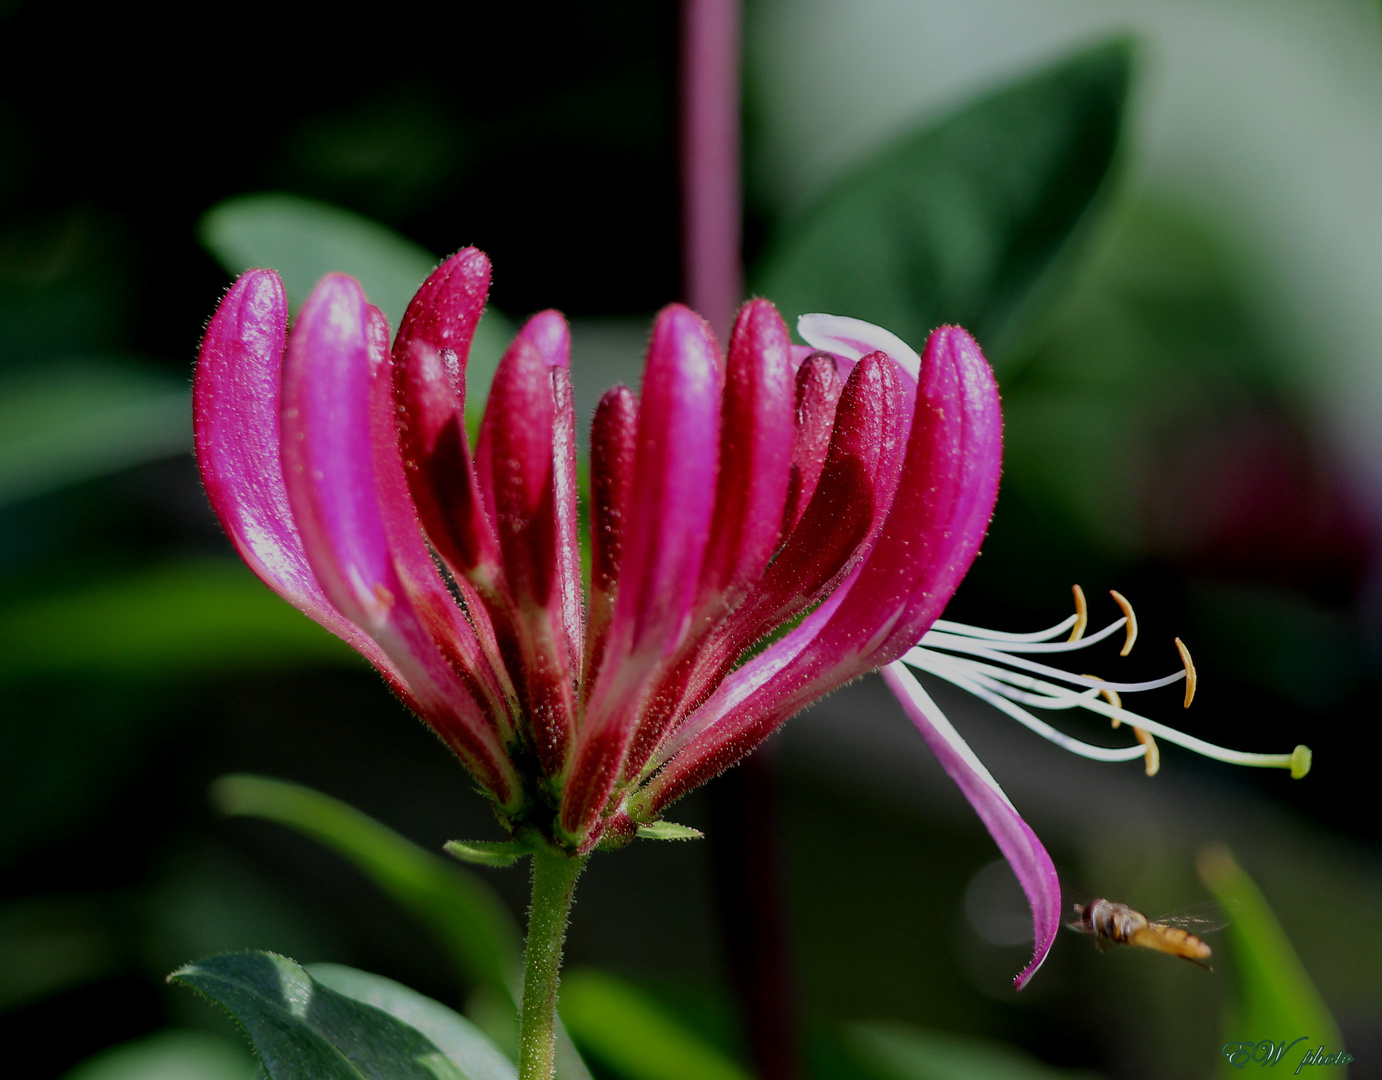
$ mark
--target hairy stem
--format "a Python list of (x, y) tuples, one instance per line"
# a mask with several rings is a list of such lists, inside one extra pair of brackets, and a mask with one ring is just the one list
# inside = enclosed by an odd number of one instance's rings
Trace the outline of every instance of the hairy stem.
[(555, 1068), (555, 1025), (558, 985), (565, 935), (576, 882), (589, 856), (571, 857), (554, 849), (540, 848), (533, 855), (533, 887), (526, 947), (520, 1021), (520, 1049), (519, 1080), (552, 1080)]

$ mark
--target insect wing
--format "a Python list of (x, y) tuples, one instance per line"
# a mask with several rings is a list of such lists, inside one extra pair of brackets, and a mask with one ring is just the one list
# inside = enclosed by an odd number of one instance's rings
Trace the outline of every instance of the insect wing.
[(1179, 928), (1200, 936), (1221, 930), (1231, 922), (1241, 906), (1237, 901), (1225, 902), (1210, 900), (1177, 910), (1148, 921), (1159, 926)]

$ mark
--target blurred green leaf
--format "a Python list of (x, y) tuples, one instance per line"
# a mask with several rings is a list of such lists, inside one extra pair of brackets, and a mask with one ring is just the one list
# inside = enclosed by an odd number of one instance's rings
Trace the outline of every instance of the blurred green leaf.
[(240, 196), (216, 205), (201, 219), (200, 240), (233, 276), (253, 267), (272, 267), (280, 273), (292, 305), (298, 307), (323, 275), (337, 271), (356, 277), (371, 300), (397, 326), (412, 296), (439, 261), (431, 253), (378, 223), (335, 206), (288, 194), (265, 193)]
[(789, 318), (813, 311), (852, 315), (882, 325), (919, 348), (933, 328), (943, 323), (963, 324), (992, 352), (1011, 343), (1056, 263), (1069, 253), (1114, 165), (1130, 79), (1131, 45), (1123, 40), (1102, 44), (966, 106), (939, 122), (909, 133), (850, 172), (799, 218), (788, 223), (765, 253), (754, 280), (754, 290), (772, 298)]
[(355, 652), (266, 589), (241, 563), (224, 560), (201, 560), (160, 566), (115, 579), (75, 586), (0, 609), (0, 680), (82, 674), (163, 678), (191, 673), (284, 667), (307, 662), (358, 662)]
[(119, 948), (105, 917), (110, 902), (106, 898), (45, 896), (16, 901), (0, 909), (0, 954), (5, 960), (0, 966), (0, 1013), (113, 973), (120, 965)]
[(271, 1080), (363, 1080), (475, 1080), (415, 1028), (380, 1009), (331, 990), (315, 980), (293, 960), (271, 953), (234, 953), (214, 957), (185, 966), (169, 976), (169, 980), (193, 988), (227, 1010), (247, 1032)]
[[(1201, 850), (1197, 864), (1202, 881), (1218, 900), (1234, 908), (1234, 917), (1225, 931), (1236, 975), (1235, 994), (1225, 1016), (1223, 1036), (1226, 1043), (1291, 1042), (1304, 1035), (1308, 1041), (1295, 1046), (1291, 1063), (1282, 1058), (1282, 1064), (1298, 1063), (1307, 1051), (1323, 1046), (1327, 1055), (1344, 1049), (1338, 1027), (1263, 894), (1249, 875), (1239, 866), (1228, 849), (1221, 845), (1210, 845)], [(1241, 1071), (1224, 1060), (1221, 1075), (1240, 1075)], [(1330, 1076), (1344, 1076), (1344, 1070), (1339, 1066)]]
[(192, 445), (190, 393), (185, 382), (129, 363), (88, 361), (50, 364), (0, 378), (0, 506), (139, 463), (186, 452)]
[(349, 805), (304, 786), (264, 777), (233, 774), (216, 781), (211, 790), (212, 803), (223, 813), (259, 817), (285, 825), (326, 845), (348, 860), (432, 931), (446, 945), (458, 967), (472, 979), (507, 993), (520, 966), (519, 931), (506, 907), (486, 882), (441, 856), (430, 853)]
[(921, 1029), (898, 1023), (853, 1024), (849, 1030), (849, 1042), (861, 1059), (889, 1080), (1093, 1080), (1093, 1074), (1050, 1067), (1024, 1053), (1002, 1044)]
[(746, 1070), (669, 1017), (664, 1010), (631, 984), (604, 973), (586, 969), (569, 972), (563, 979), (560, 994), (560, 1013), (568, 1031), (580, 1046), (630, 1080), (750, 1080)]
[(312, 964), (305, 969), (318, 983), (355, 1000), (382, 1010), (421, 1032), (454, 1062), (461, 1065), (470, 1080), (514, 1080), (515, 1067), (475, 1025), (444, 1005), (392, 980), (345, 966), (332, 964)]
[(193, 1031), (167, 1030), (111, 1048), (89, 1059), (63, 1074), (62, 1080), (251, 1080), (257, 1067), (245, 1048), (213, 1035)]
[[(218, 204), (205, 214), (200, 223), (200, 240), (232, 276), (252, 267), (272, 267), (281, 274), (292, 307), (300, 306), (320, 278), (331, 272), (344, 272), (358, 279), (370, 300), (388, 317), (391, 327), (397, 327), (414, 293), (440, 261), (431, 253), (373, 220), (328, 204), (288, 194), (264, 193), (237, 197)], [(501, 314), (490, 307), (477, 328), (467, 368), (467, 418), (477, 425), (497, 365), (514, 332), (514, 326)]]

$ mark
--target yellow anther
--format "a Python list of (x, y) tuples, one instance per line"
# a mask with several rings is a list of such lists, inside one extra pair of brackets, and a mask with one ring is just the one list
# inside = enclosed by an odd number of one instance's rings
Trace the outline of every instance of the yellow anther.
[(1177, 637), (1174, 640), (1181, 657), (1186, 672), (1186, 687), (1183, 707), (1188, 708), (1193, 700), (1196, 691), (1197, 681), (1196, 670), (1189, 652), (1181, 639)]
[(1133, 730), (1138, 740), (1145, 747), (1145, 772), (1148, 777), (1154, 776), (1159, 770), (1160, 762), (1158, 746), (1151, 734), (1144, 729), (1134, 726)]
[(1080, 586), (1076, 584), (1072, 588), (1076, 612), (1076, 620), (1067, 642), (1074, 642), (1082, 639), (1088, 624), (1088, 615), (1086, 598)]
[[(1117, 692), (1111, 689), (1101, 687), (1098, 692), (1109, 704), (1118, 709), (1122, 709), (1121, 697)], [(1122, 722), (1119, 717), (1113, 716), (1111, 719), (1113, 728), (1118, 728)], [(1081, 677), (1103, 681), (1097, 676), (1087, 673)]]
[(1110, 590), (1110, 595), (1122, 611), (1127, 621), (1125, 628), (1125, 642), (1120, 652), (1120, 656), (1126, 656), (1130, 654), (1138, 635), (1138, 626), (1135, 614), (1129, 601), (1117, 590)]

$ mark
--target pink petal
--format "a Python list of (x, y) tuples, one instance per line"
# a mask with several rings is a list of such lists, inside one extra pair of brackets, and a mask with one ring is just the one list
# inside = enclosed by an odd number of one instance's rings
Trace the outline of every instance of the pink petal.
[(411, 600), (419, 572), (414, 562), (400, 575), (393, 541), (405, 532), (398, 504), (381, 507), (379, 475), (389, 470), (376, 467), (377, 402), (387, 400), (378, 382), (388, 376), (383, 354), (388, 330), (369, 308), (357, 283), (344, 275), (330, 275), (319, 284), (304, 306), (288, 344), (283, 379), (283, 466), (289, 505), (301, 531), (306, 557), (327, 596), (344, 615), (375, 639), (406, 679), (421, 713), (503, 805), (522, 797), (496, 728), (500, 720), (475, 698), (471, 687), (435, 645), (425, 620)]
[(666, 733), (688, 692), (697, 693), (696, 677), (702, 648), (717, 635), (727, 614), (758, 584), (778, 543), (790, 472), (793, 428), (790, 346), (786, 329), (772, 304), (757, 299), (743, 306), (732, 331), (721, 414), (718, 482), (710, 538), (702, 565), (690, 632), (638, 721), (624, 770), (626, 776), (639, 773)]
[(687, 720), (667, 754), (678, 751), (649, 786), (643, 801), (651, 808), (659, 808), (735, 762), (804, 705), (870, 669), (897, 658), (915, 643), (941, 612), (978, 550), (995, 502), (1001, 455), (1001, 418), (997, 391), (991, 372), (972, 338), (959, 328), (941, 328), (928, 341), (900, 484), (878, 541), (861, 566), (797, 629), (729, 677), (719, 691)]
[[(689, 701), (705, 697), (749, 646), (786, 622), (801, 615), (838, 585), (866, 554), (887, 517), (897, 487), (905, 444), (906, 419), (901, 406), (901, 369), (885, 354), (873, 353), (854, 367), (835, 412), (835, 429), (813, 499), (799, 525), (748, 598), (725, 621), (708, 646), (697, 668), (687, 677)], [(709, 704), (684, 725), (657, 755), (663, 762), (686, 746), (717, 713)], [(722, 727), (719, 737), (732, 738), (731, 727)], [(670, 768), (669, 776), (688, 764), (689, 759)]]
[(281, 376), (288, 314), (284, 288), (273, 270), (250, 270), (237, 281), (217, 308), (201, 344), (194, 388), (194, 425), (198, 463), (211, 505), (242, 558), (259, 578), (290, 603), (354, 647), (383, 672), (399, 693), (408, 693), (401, 675), (376, 644), (338, 611), (324, 593), (309, 564), (288, 503), (281, 460), (280, 421)]
[(563, 797), (561, 825), (572, 837), (582, 837), (594, 825), (621, 769), (636, 718), (664, 663), (686, 639), (712, 519), (718, 467), (720, 405), (724, 374), (713, 336), (701, 318), (681, 305), (671, 305), (659, 315), (653, 331), (643, 383), (630, 514), (623, 537), (618, 593), (603, 662), (591, 690), (573, 767)]
[(728, 352), (720, 431), (719, 472), (710, 541), (701, 569), (698, 610), (726, 610), (737, 602), (748, 585), (760, 576), (777, 546), (792, 461), (793, 437), (793, 407), (790, 344), (786, 328), (773, 305), (762, 299), (745, 304), (735, 322)]
[(573, 411), (566, 362), (570, 347), (563, 319), (553, 311), (534, 318), (515, 339), (496, 370), (483, 421), (480, 443), (488, 450), (477, 463), (478, 480), (495, 519), (504, 570), (504, 590), (485, 597), (505, 651), (513, 654), (515, 678), (522, 681), (521, 694), (545, 774), (555, 778), (563, 773), (567, 751), (574, 737), (576, 675), (580, 672), (578, 611), (576, 593)]
[(475, 248), (466, 248), (447, 260), (429, 277), (407, 308), (393, 348), (396, 390), (400, 414), (400, 435), (409, 486), (426, 532), (444, 559), (462, 574), (483, 581), (498, 571), (499, 553), (492, 523), (483, 508), (467, 442), (465, 423), (465, 371), (474, 331), (482, 313), (489, 287), (489, 260)]
[(586, 637), (586, 680), (590, 680), (599, 666), (613, 613), (636, 456), (638, 400), (627, 387), (618, 386), (605, 393), (596, 409), (592, 424), (590, 447), (590, 487), (591, 588)]
[(795, 528), (810, 501), (824, 465), (834, 424), (835, 410), (844, 386), (834, 360), (830, 353), (814, 352), (798, 368), (795, 385), (795, 424), (788, 494), (783, 514), (782, 533), (784, 539)]
[(1030, 827), (1023, 820), (999, 785), (913, 676), (901, 663), (894, 662), (881, 668), (881, 675), (942, 765), (977, 812), (1017, 876), (1033, 912), (1035, 949), (1033, 959), (1014, 981), (1017, 989), (1022, 989), (1045, 960), (1060, 928), (1062, 903), (1059, 879), (1050, 857)]

